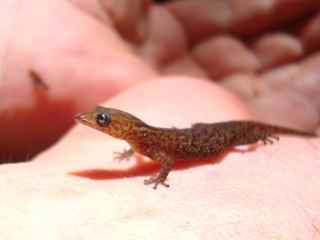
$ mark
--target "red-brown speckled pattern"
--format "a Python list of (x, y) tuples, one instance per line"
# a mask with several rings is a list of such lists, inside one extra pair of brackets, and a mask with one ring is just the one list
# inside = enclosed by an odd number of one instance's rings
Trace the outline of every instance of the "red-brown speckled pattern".
[[(141, 120), (126, 112), (115, 109), (102, 107), (98, 106), (93, 112), (79, 114), (76, 118), (79, 122), (108, 134), (114, 137), (126, 140), (130, 145), (132, 149), (118, 154), (117, 158), (122, 159), (129, 158), (135, 151), (148, 157), (153, 160), (159, 161), (161, 165), (159, 173), (155, 176), (145, 180), (144, 184), (154, 184), (154, 189), (160, 184), (168, 187), (169, 186), (165, 181), (175, 161), (181, 159), (199, 159), (224, 152), (227, 148), (235, 146), (255, 143), (260, 140), (265, 143), (272, 143), (274, 139), (278, 140), (277, 134), (285, 134), (312, 137), (316, 136), (315, 134), (287, 128), (270, 125), (254, 121), (231, 121), (216, 123), (196, 123), (190, 128), (185, 128), (181, 129), (175, 128), (161, 128), (150, 126)], [(102, 122), (97, 120), (98, 118), (102, 118)]]

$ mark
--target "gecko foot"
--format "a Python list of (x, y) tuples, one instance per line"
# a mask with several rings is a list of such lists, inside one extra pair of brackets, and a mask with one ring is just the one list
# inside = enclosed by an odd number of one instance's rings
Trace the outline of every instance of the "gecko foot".
[(268, 144), (273, 144), (274, 140), (280, 141), (279, 140), (279, 136), (275, 135), (269, 135), (271, 136), (267, 136), (263, 139), (262, 140), (265, 145)]
[(145, 179), (144, 182), (145, 185), (154, 184), (153, 189), (157, 189), (157, 186), (160, 184), (168, 188), (169, 187), (171, 186), (164, 181), (167, 179), (160, 176), (155, 176), (153, 177), (148, 178), (150, 179)]
[(131, 157), (134, 153), (135, 152), (131, 149), (126, 149), (128, 150), (124, 150), (121, 152), (114, 152), (114, 159), (120, 162), (122, 161), (126, 161), (130, 160)]

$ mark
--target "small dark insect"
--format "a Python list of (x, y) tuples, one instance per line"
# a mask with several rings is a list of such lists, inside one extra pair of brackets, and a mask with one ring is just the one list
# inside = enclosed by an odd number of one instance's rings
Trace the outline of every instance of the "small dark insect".
[(39, 74), (32, 70), (29, 73), (31, 79), (34, 87), (39, 89), (47, 91), (49, 88), (48, 86), (40, 76)]

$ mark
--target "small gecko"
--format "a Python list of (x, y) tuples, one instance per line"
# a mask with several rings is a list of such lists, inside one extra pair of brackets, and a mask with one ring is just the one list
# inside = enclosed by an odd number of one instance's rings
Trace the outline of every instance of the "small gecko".
[(255, 143), (261, 140), (264, 144), (273, 143), (273, 139), (279, 140), (278, 134), (298, 135), (309, 137), (316, 137), (315, 133), (301, 131), (279, 126), (275, 126), (255, 121), (230, 121), (214, 123), (198, 123), (194, 124), (189, 128), (163, 128), (151, 126), (134, 116), (126, 112), (116, 109), (97, 106), (94, 111), (76, 115), (76, 120), (83, 124), (103, 132), (116, 138), (124, 140), (132, 147), (128, 150), (117, 153), (116, 158), (120, 160), (124, 159), (128, 159), (136, 152), (146, 156), (153, 160), (160, 162), (160, 170), (158, 174), (143, 181), (145, 185), (154, 184), (152, 188), (156, 189), (159, 184), (170, 187), (166, 182), (167, 177), (170, 172), (175, 161), (180, 160), (188, 160), (205, 158), (216, 154), (220, 154), (230, 147)]

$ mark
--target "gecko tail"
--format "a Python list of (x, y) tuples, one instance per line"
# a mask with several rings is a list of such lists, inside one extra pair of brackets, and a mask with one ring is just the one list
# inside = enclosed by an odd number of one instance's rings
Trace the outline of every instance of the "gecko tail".
[[(287, 127), (277, 126), (271, 125), (272, 133), (279, 134), (290, 135), (294, 135), (308, 137), (316, 137), (318, 136), (315, 132), (311, 132), (295, 129), (289, 128)], [(267, 124), (266, 127), (268, 128)]]

